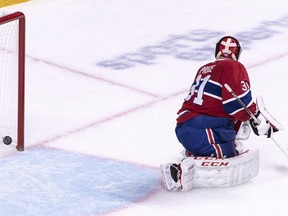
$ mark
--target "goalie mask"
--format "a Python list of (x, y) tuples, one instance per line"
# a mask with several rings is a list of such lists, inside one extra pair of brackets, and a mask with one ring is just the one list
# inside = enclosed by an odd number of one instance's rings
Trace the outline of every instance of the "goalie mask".
[(225, 58), (229, 58), (237, 61), (238, 60), (241, 53), (241, 47), (238, 41), (234, 37), (228, 36), (224, 36), (226, 37), (221, 38), (219, 42), (216, 44), (215, 55), (216, 58), (224, 57)]

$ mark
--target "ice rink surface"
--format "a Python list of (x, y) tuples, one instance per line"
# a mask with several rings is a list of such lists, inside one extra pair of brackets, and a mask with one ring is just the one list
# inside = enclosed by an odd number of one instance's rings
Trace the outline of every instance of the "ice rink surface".
[[(230, 188), (195, 188), (187, 193), (169, 193), (162, 188), (159, 164), (180, 161), (182, 148), (174, 133), (176, 114), (187, 94), (197, 69), (204, 63), (212, 61), (216, 42), (224, 35), (234, 35), (244, 47), (240, 60), (247, 68), (251, 80), (253, 96), (262, 95), (269, 111), (287, 128), (287, 110), (288, 100), (286, 87), (288, 78), (286, 63), (288, 59), (288, 12), (286, 0), (242, 1), (156, 0), (111, 1), (97, 0), (33, 0), (26, 3), (5, 7), (1, 11), (23, 11), (26, 16), (26, 119), (25, 128), (26, 150), (20, 153), (12, 146), (1, 146), (0, 185), (0, 216), (52, 216), (88, 216), (109, 215), (113, 216), (160, 215), (207, 215), (222, 216), (235, 215), (287, 216), (288, 184), (288, 159), (269, 138), (252, 136), (245, 143), (248, 148), (257, 147), (260, 152), (260, 171), (257, 177), (245, 184)], [(286, 130), (274, 134), (277, 141), (286, 151), (288, 143)]]

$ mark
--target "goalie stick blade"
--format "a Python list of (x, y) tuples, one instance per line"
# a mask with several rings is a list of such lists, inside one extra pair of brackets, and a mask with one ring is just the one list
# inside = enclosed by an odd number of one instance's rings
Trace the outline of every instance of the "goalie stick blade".
[(257, 96), (256, 101), (257, 106), (262, 115), (266, 118), (273, 127), (279, 130), (284, 130), (284, 127), (269, 113), (265, 106), (264, 101), (262, 96)]

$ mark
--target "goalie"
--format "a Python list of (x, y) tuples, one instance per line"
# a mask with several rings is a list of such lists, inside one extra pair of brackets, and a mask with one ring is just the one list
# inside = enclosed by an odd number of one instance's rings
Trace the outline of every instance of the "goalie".
[[(161, 169), (166, 188), (171, 191), (188, 191), (193, 187), (204, 186), (211, 187), (236, 185), (244, 182), (256, 176), (258, 172), (258, 151), (250, 151), (243, 153), (243, 149), (240, 140), (247, 139), (250, 134), (249, 122), (255, 134), (270, 137), (271, 133), (279, 130), (276, 124), (272, 124), (268, 117), (263, 115), (259, 106), (263, 101), (253, 103), (250, 87), (250, 81), (246, 69), (238, 60), (241, 53), (241, 46), (235, 37), (225, 36), (216, 44), (215, 54), (216, 60), (205, 65), (200, 68), (197, 73), (188, 95), (184, 100), (181, 108), (178, 112), (177, 124), (175, 130), (177, 138), (184, 148), (186, 157), (179, 164), (171, 163), (161, 165)], [(231, 88), (234, 94), (238, 96), (237, 100), (224, 86), (225, 84)], [(255, 115), (259, 121), (255, 122), (249, 112)], [(219, 167), (220, 164), (227, 166)], [(239, 175), (237, 181), (235, 176)], [(240, 99), (243, 104), (239, 103)]]

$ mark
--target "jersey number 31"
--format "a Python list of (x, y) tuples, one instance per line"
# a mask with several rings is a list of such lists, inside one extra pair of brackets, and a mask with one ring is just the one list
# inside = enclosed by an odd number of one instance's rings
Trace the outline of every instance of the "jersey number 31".
[[(189, 101), (194, 95), (194, 93), (196, 93), (195, 97), (193, 101), (193, 103), (198, 105), (202, 105), (203, 102), (204, 88), (211, 76), (212, 75), (208, 75), (203, 78), (202, 79), (202, 74), (199, 74), (196, 78), (194, 83), (192, 85), (190, 89), (190, 91), (188, 95), (185, 99), (185, 101)], [(198, 90), (195, 89), (197, 88)]]

